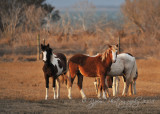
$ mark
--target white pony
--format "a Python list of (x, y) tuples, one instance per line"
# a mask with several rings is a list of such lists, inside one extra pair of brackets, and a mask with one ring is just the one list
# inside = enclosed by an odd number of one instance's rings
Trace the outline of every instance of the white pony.
[[(123, 54), (119, 54), (118, 53), (116, 62), (112, 64), (110, 72), (109, 71), (108, 76), (113, 76), (113, 82), (112, 86), (113, 90), (113, 96), (116, 96), (118, 94), (119, 90), (119, 80), (118, 76), (123, 76), (124, 82), (124, 87), (122, 95), (125, 95), (126, 96), (128, 92), (129, 84), (130, 86), (130, 94), (128, 95), (135, 94), (136, 94), (136, 80), (138, 76), (137, 67), (135, 57), (134, 58), (131, 54), (127, 53), (121, 53)], [(98, 82), (94, 82), (94, 84), (96, 88), (97, 91), (98, 87), (97, 89), (98, 86), (97, 85), (99, 81)], [(133, 89), (132, 87), (133, 85)]]

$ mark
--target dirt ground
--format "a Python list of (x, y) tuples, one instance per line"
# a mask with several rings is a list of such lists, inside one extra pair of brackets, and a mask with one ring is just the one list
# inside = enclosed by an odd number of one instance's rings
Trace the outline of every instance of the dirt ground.
[[(95, 89), (93, 84), (94, 78), (84, 78), (83, 87), (85, 93), (88, 99), (86, 100), (82, 100), (78, 89), (76, 84), (78, 79), (75, 79), (72, 89), (72, 100), (68, 100), (67, 95), (67, 90), (65, 84), (61, 84), (61, 88), (60, 93), (61, 95), (59, 100), (53, 100), (52, 79), (50, 79), (49, 98), (47, 101), (44, 100), (45, 96), (45, 82), (42, 70), (43, 65), (43, 61), (29, 62), (0, 62), (0, 113), (111, 113), (160, 113), (160, 69), (159, 71), (160, 65), (160, 60), (153, 59), (149, 58), (150, 59), (137, 60), (138, 70), (139, 75), (137, 81), (137, 95), (134, 96), (124, 97), (121, 94), (123, 87), (122, 78), (120, 85), (120, 93), (118, 97), (111, 97), (106, 100), (97, 99)], [(112, 92), (111, 88), (109, 92)]]

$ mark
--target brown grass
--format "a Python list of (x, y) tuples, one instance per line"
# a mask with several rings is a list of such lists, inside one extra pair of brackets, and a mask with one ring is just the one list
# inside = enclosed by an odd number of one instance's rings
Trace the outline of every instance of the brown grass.
[[(42, 61), (38, 61), (34, 62), (0, 62), (0, 99), (15, 99), (36, 100), (43, 100), (45, 95), (45, 81), (43, 75), (42, 69), (43, 63)], [(160, 92), (159, 90), (160, 88), (160, 76), (159, 78), (160, 72), (159, 70), (160, 66), (160, 61), (155, 59), (148, 59), (146, 60), (137, 60), (138, 68), (138, 73), (139, 73), (137, 81), (137, 95), (135, 96), (159, 96)], [(85, 76), (83, 86), (85, 94), (86, 92), (87, 97), (96, 97), (95, 89), (93, 84), (94, 78), (86, 78)], [(73, 98), (81, 98), (80, 93), (77, 87), (76, 82), (77, 84), (77, 80), (76, 78), (73, 85), (72, 94)], [(67, 90), (65, 84), (61, 84), (61, 99), (67, 99)], [(50, 80), (49, 99), (53, 99), (52, 84), (51, 78)], [(120, 87), (120, 92), (122, 92), (123, 86), (123, 84), (121, 80)]]

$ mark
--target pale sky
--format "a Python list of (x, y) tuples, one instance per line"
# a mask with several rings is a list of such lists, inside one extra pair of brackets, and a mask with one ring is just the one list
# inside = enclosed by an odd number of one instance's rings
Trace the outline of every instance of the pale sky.
[[(81, 1), (85, 1), (83, 0), (46, 0), (47, 3), (51, 4), (57, 8), (55, 9), (70, 7)], [(119, 6), (123, 3), (124, 3), (125, 0), (89, 0), (87, 1), (91, 2), (96, 6)]]

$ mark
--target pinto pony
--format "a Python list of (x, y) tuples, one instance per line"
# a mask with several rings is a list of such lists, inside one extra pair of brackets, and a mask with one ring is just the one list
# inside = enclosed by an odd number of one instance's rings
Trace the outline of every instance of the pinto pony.
[[(116, 61), (118, 45), (110, 46), (109, 44), (109, 49), (108, 49), (103, 53), (96, 56), (89, 56), (81, 54), (77, 54), (71, 57), (68, 62), (69, 72), (71, 74), (69, 74), (71, 81), (71, 85), (72, 85), (76, 75), (78, 76), (78, 82), (77, 84), (81, 94), (82, 98), (82, 99), (86, 99), (86, 95), (84, 93), (82, 88), (83, 76), (90, 77), (100, 77), (100, 90), (101, 90), (98, 94), (98, 99), (99, 97), (100, 99), (102, 90), (103, 90), (103, 99), (106, 99), (106, 97), (105, 93), (106, 89), (105, 80), (106, 76), (110, 70), (111, 65)], [(70, 88), (70, 93), (71, 93), (71, 89)], [(71, 94), (70, 95), (71, 98)]]
[[(107, 83), (112, 84), (113, 81), (112, 91), (113, 89), (113, 96), (116, 96), (118, 94), (119, 90), (119, 80), (118, 76), (123, 76), (124, 86), (124, 87), (122, 95), (127, 95), (128, 87), (130, 87), (130, 91), (129, 95), (136, 94), (136, 80), (138, 76), (138, 74), (136, 62), (135, 57), (128, 53), (121, 53), (123, 54), (119, 54), (118, 53), (116, 62), (112, 64), (110, 72), (108, 74), (107, 78), (113, 78), (110, 82)], [(96, 82), (95, 80), (94, 84), (96, 88), (96, 93), (97, 91), (98, 87), (97, 83), (98, 84), (100, 79), (96, 79)], [(110, 79), (106, 79), (108, 80)]]
[[(41, 45), (42, 54), (43, 58), (42, 56), (44, 63), (43, 70), (46, 83), (46, 93), (45, 100), (49, 99), (48, 98), (49, 82), (49, 77), (52, 77), (53, 79), (53, 85), (54, 99), (55, 99), (59, 98), (60, 92), (60, 83), (58, 78), (60, 75), (64, 75), (64, 77), (67, 71), (67, 60), (64, 54), (60, 53), (53, 53), (51, 48), (49, 47), (49, 43), (47, 46), (42, 44)], [(57, 86), (57, 97), (56, 94), (56, 88), (55, 83)]]

